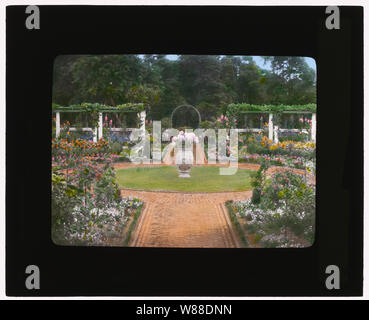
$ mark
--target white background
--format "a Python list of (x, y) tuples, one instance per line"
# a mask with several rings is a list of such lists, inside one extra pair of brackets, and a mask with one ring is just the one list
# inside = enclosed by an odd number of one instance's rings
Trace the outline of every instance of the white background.
[[(0, 299), (5, 300), (10, 300), (23, 299), (32, 300), (53, 299), (49, 297), (45, 298), (22, 298), (6, 297), (5, 292), (5, 177), (5, 134), (6, 128), (5, 117), (6, 113), (5, 100), (5, 31), (6, 26), (5, 22), (6, 14), (5, 10), (7, 5), (260, 5), (279, 5), (277, 6), (290, 5), (337, 6), (343, 5), (364, 6), (364, 57), (366, 57), (368, 42), (367, 22), (369, 6), (365, 3), (368, 1), (319, 1), (315, 0), (305, 1), (296, 0), (292, 1), (242, 1), (230, 0), (226, 1), (216, 0), (201, 1), (191, 0), (184, 1), (178, 0), (133, 0), (129, 1), (125, 0), (107, 0), (103, 1), (83, 0), (47, 1), (43, 0), (33, 1), (2, 0), (0, 15), (0, 33), (1, 49), (0, 58), (1, 62), (0, 93), (0, 195), (0, 285)], [(290, 299), (299, 300), (306, 299), (332, 300), (343, 299), (368, 300), (369, 296), (369, 281), (367, 275), (369, 275), (368, 250), (369, 241), (367, 232), (364, 232), (364, 296), (349, 298), (309, 297), (305, 298), (287, 297), (244, 298), (236, 297), (223, 298), (205, 297), (190, 297), (186, 299), (211, 300), (255, 300), (272, 299), (283, 300)], [(368, 158), (366, 149), (368, 149), (369, 133), (368, 123), (369, 117), (369, 112), (365, 112), (368, 107), (366, 102), (368, 95), (368, 88), (365, 80), (368, 69), (368, 62), (364, 59), (364, 167), (364, 178), (368, 178)], [(58, 297), (54, 299), (90, 299), (95, 299), (150, 300), (185, 300), (185, 297), (83, 297), (60, 298)], [(364, 230), (369, 230), (367, 214), (366, 213), (368, 206), (368, 198), (365, 196), (368, 192), (368, 179), (364, 179)]]

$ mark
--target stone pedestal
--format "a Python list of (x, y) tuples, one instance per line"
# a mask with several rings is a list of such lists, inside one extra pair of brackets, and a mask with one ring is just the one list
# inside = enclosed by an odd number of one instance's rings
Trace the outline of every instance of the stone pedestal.
[(179, 173), (179, 178), (190, 178), (190, 169), (192, 168), (193, 164), (193, 154), (192, 150), (184, 150), (186, 151), (179, 150), (176, 154), (176, 165), (178, 169)]
[(190, 170), (192, 166), (193, 165), (187, 164), (179, 164), (181, 165), (177, 165), (179, 173), (179, 178), (190, 178)]

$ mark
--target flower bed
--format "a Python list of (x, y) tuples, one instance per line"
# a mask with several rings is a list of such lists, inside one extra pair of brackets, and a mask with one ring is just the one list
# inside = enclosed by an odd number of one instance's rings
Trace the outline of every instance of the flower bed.
[(240, 158), (240, 162), (255, 163), (260, 163), (263, 161), (268, 161), (271, 165), (282, 166), (286, 166), (299, 169), (305, 169), (304, 163), (304, 159), (300, 158), (301, 157), (293, 156), (287, 157), (280, 155), (270, 156), (255, 154), (247, 154)]
[(265, 174), (267, 166), (263, 165), (255, 175), (253, 183), (254, 187), (252, 198), (244, 201), (232, 202), (228, 203), (228, 207), (236, 217), (243, 230), (245, 236), (253, 239), (252, 245), (256, 247), (306, 247), (311, 246), (314, 240), (315, 222), (315, 186), (309, 183), (300, 175), (290, 172), (281, 172), (274, 174), (271, 178), (267, 178)]
[(239, 162), (259, 163), (267, 161), (272, 165), (283, 166), (300, 169), (306, 169), (310, 172), (315, 172), (315, 142), (306, 142), (286, 141), (275, 144), (265, 136), (257, 135), (256, 137), (240, 138), (239, 141)]
[(113, 245), (119, 242), (124, 243), (127, 238), (123, 233), (129, 231), (128, 227), (142, 207), (142, 202), (137, 199), (122, 198), (115, 176), (115, 172), (111, 165), (117, 156), (111, 153), (107, 142), (103, 140), (96, 142), (82, 140), (54, 139), (52, 143), (52, 235), (54, 243), (62, 245)]

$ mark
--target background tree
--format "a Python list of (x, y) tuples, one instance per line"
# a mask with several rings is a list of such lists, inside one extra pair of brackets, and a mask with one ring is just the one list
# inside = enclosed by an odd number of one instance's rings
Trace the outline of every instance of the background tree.
[(201, 114), (202, 119), (213, 121), (223, 112), (228, 104), (233, 103), (268, 104), (304, 104), (316, 102), (316, 95), (315, 72), (302, 57), (269, 56), (264, 58), (265, 62), (265, 68), (256, 64), (251, 56), (185, 55), (179, 55), (176, 60), (170, 60), (164, 55), (152, 54), (150, 55), (70, 55), (59, 56), (55, 61), (53, 79), (53, 102), (62, 105), (69, 105), (84, 102), (96, 102), (109, 105), (115, 105), (131, 102), (143, 102), (146, 106), (149, 119), (158, 120), (164, 118), (169, 118), (175, 107), (184, 104), (189, 104), (197, 107)]
[(276, 94), (278, 91), (278, 99), (283, 104), (306, 104), (316, 100), (315, 75), (314, 70), (310, 68), (306, 62), (302, 57), (280, 56), (265, 57), (265, 61), (271, 63), (273, 84)]

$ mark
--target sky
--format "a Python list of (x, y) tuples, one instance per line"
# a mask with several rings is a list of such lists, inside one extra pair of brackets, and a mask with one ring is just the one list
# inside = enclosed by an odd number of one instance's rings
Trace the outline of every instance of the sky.
[[(262, 56), (252, 56), (253, 59), (258, 66), (265, 69), (270, 69), (270, 64), (264, 64), (264, 60)], [(314, 59), (309, 57), (305, 57), (305, 59), (307, 63), (310, 67), (316, 71), (316, 64)], [(166, 58), (170, 60), (176, 60), (178, 57), (178, 55), (167, 55)]]

